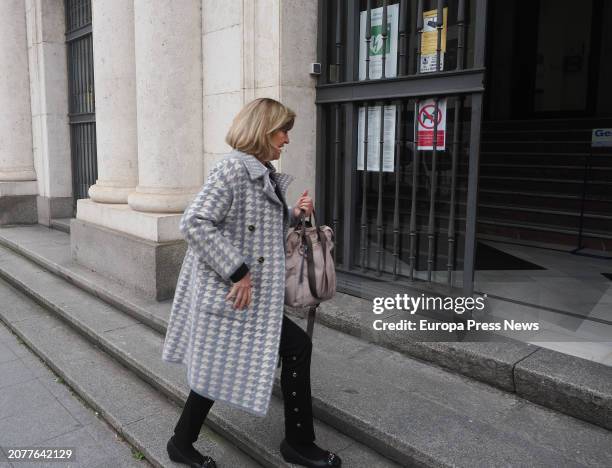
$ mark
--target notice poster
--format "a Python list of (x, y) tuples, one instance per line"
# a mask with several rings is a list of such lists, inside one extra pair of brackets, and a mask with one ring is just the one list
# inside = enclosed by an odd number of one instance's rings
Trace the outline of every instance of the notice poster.
[[(383, 52), (382, 24), (383, 14), (383, 8), (379, 7), (371, 10), (371, 38), (369, 50), (369, 79), (377, 79), (382, 77), (382, 62), (383, 54), (385, 57), (385, 77), (395, 77), (397, 73), (398, 23), (399, 11), (399, 4), (394, 4), (387, 7), (387, 36)], [(360, 35), (359, 58), (359, 79), (362, 80), (366, 79), (366, 50), (367, 46), (366, 37), (366, 29), (367, 11), (360, 12)]]
[[(418, 102), (416, 111), (417, 119), (417, 150), (433, 150), (434, 128), (436, 119), (435, 110), (435, 99), (429, 99)], [(439, 99), (438, 103), (437, 124), (437, 139), (436, 146), (437, 150), (445, 150), (446, 124), (446, 111), (447, 103), (446, 99)]]
[[(381, 110), (380, 106), (373, 106), (368, 107), (367, 162), (367, 171), (380, 171), (380, 136)], [(396, 109), (395, 105), (384, 106), (383, 153), (382, 161), (383, 165), (383, 172), (394, 172), (394, 158)], [(357, 170), (364, 170), (364, 160), (365, 106), (359, 107), (358, 134), (358, 153)]]
[[(421, 46), (420, 69), (420, 73), (436, 72), (437, 54), (437, 38), (438, 34), (437, 25), (437, 10), (430, 10), (423, 13), (423, 31), (421, 37)], [(440, 49), (440, 66), (439, 71), (444, 70), (444, 54), (446, 50), (447, 24), (447, 8), (443, 8), (443, 20)]]

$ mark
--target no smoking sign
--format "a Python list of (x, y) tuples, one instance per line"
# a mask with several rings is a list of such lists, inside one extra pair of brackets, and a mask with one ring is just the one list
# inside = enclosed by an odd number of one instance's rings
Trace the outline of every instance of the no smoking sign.
[(434, 99), (428, 99), (418, 103), (417, 114), (417, 150), (433, 150), (434, 128), (437, 123), (437, 137), (436, 146), (437, 150), (445, 150), (446, 122), (446, 99), (439, 99), (438, 104), (437, 120), (436, 118), (435, 105)]

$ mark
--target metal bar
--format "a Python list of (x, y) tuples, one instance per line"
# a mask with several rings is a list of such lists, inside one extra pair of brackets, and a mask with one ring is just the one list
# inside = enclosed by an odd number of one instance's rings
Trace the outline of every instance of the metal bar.
[(394, 166), (395, 174), (394, 212), (393, 219), (393, 279), (397, 280), (398, 274), (397, 269), (399, 261), (399, 237), (400, 233), (399, 208), (400, 174), (401, 152), (402, 148), (403, 136), (402, 124), (401, 119), (402, 115), (403, 103), (399, 102), (396, 106), (396, 117)]
[[(341, 109), (339, 103), (334, 106), (335, 114), (334, 145), (334, 180), (339, 181), (341, 180), (340, 171), (340, 145), (341, 141), (340, 136), (340, 115)], [(333, 229), (334, 233), (338, 233), (339, 221), (339, 189), (340, 183), (334, 184), (333, 209)], [(336, 259), (336, 249), (334, 249), (334, 262)]]
[(76, 139), (77, 143), (76, 148), (76, 154), (75, 154), (78, 167), (77, 181), (78, 187), (78, 199), (82, 198), (82, 187), (83, 173), (82, 154), (83, 150), (82, 129), (82, 125), (77, 126)]
[(69, 123), (70, 125), (83, 123), (90, 123), (95, 122), (95, 113), (87, 112), (89, 113), (73, 114), (69, 114)]
[(91, 175), (91, 165), (90, 142), (90, 124), (84, 124), (82, 128), (83, 128), (83, 150), (82, 154), (83, 158), (84, 176), (82, 182), (83, 192), (82, 194), (83, 198), (87, 198), (87, 192), (86, 188), (90, 179)]
[(362, 197), (361, 222), (361, 261), (360, 261), (362, 270), (365, 271), (366, 267), (367, 234), (367, 212), (366, 208), (367, 202), (367, 181), (368, 159), (368, 132), (369, 110), (368, 104), (366, 101), (364, 108), (364, 126), (363, 141), (364, 149), (363, 166)]
[(349, 269), (353, 267), (354, 261), (353, 255), (355, 244), (355, 229), (354, 229), (356, 218), (357, 182), (356, 159), (353, 155), (357, 152), (356, 144), (358, 144), (356, 136), (356, 122), (355, 115), (357, 111), (357, 106), (352, 103), (343, 104), (345, 111), (344, 168), (344, 189), (343, 212), (343, 224), (344, 228), (343, 233), (344, 239), (343, 264)]
[(359, 8), (349, 8), (346, 15), (347, 21), (346, 27), (345, 68), (345, 81), (352, 82), (358, 79), (358, 68), (360, 67), (354, 65), (359, 63), (359, 43), (360, 45), (359, 26), (360, 23), (359, 18)]
[(423, 0), (418, 0), (417, 7), (416, 29), (417, 31), (417, 42), (416, 63), (416, 67), (415, 74), (420, 74), (421, 49), (422, 47), (423, 23)]
[(485, 66), (486, 29), (487, 11), (488, 0), (476, 0), (475, 14), (476, 22), (476, 26), (474, 38), (474, 68), (484, 68)]
[(407, 8), (406, 0), (401, 0), (399, 8), (400, 8), (399, 19), (399, 63), (399, 76), (406, 75), (406, 61), (407, 57), (406, 48), (406, 24), (408, 15)]
[[(316, 110), (316, 159), (317, 177), (315, 177), (315, 188), (316, 200), (325, 200), (327, 183), (329, 179), (328, 171), (322, 168), (326, 168), (327, 156), (326, 148), (327, 134), (327, 106), (317, 105)], [(328, 219), (329, 214), (326, 204), (322, 203), (317, 209), (322, 219)]]
[(370, 54), (371, 32), (371, 0), (367, 0), (366, 26), (365, 36), (366, 42), (366, 59), (365, 57), (366, 65), (366, 70), (365, 79), (368, 80), (370, 79)]
[(73, 209), (76, 205), (76, 179), (77, 181), (76, 174), (76, 169), (74, 157), (75, 153), (74, 142), (74, 136), (75, 126), (70, 127), (70, 152), (71, 160), (70, 158), (72, 173), (72, 187)]
[(464, 69), (465, 39), (465, 0), (458, 0), (457, 27), (458, 32), (457, 55), (457, 60), (456, 69)]
[(417, 205), (417, 200), (418, 192), (417, 188), (418, 184), (418, 172), (420, 160), (420, 153), (418, 149), (419, 144), (417, 126), (417, 121), (420, 104), (418, 100), (415, 102), (414, 125), (414, 137), (415, 143), (413, 147), (412, 182), (411, 212), (410, 215), (410, 232), (409, 236), (410, 240), (410, 258), (410, 277), (411, 281), (414, 281), (414, 273), (416, 266), (416, 238), (417, 234), (416, 229)]
[(83, 76), (82, 72), (83, 60), (80, 59), (83, 55), (81, 51), (83, 47), (83, 39), (80, 39), (74, 43), (76, 50), (75, 64), (76, 72), (76, 90), (75, 94), (76, 102), (76, 111), (80, 113), (86, 112), (82, 105), (83, 85)]
[[(467, 200), (464, 256), (463, 287), (463, 294), (467, 296), (473, 294), (474, 284), (474, 267), (475, 259), (478, 188), (480, 145), (480, 132), (482, 112), (482, 93), (473, 93), (471, 101), (471, 118)], [(486, 32), (487, 6), (487, 0), (476, 0), (475, 10), (474, 59), (474, 67), (483, 67), (485, 60)]]
[(93, 59), (93, 37), (89, 35), (88, 42), (89, 46), (88, 53), (89, 77), (89, 88), (91, 107), (91, 112), (95, 114), (95, 99), (94, 72), (95, 74)]
[(451, 95), (468, 94), (484, 91), (484, 69), (470, 69), (466, 70), (442, 72), (434, 74), (424, 74), (393, 78), (388, 78), (384, 80), (356, 81), (322, 85), (317, 87), (316, 96), (316, 103), (329, 103), (388, 99), (395, 100), (411, 97), (425, 97), (437, 95)]
[(336, 82), (341, 82), (341, 68), (340, 64), (341, 60), (342, 33), (341, 29), (342, 7), (342, 0), (336, 0), (336, 40), (335, 44), (336, 58)]
[(94, 172), (92, 181), (92, 185), (96, 183), (98, 176), (97, 152), (97, 135), (96, 128), (95, 124), (92, 124), (92, 144), (93, 154), (94, 168)]
[(377, 217), (376, 225), (377, 233), (377, 275), (380, 276), (381, 272), (382, 256), (384, 252), (382, 247), (383, 241), (383, 225), (382, 202), (383, 180), (383, 167), (384, 145), (384, 121), (385, 105), (383, 100), (380, 106), (379, 152), (378, 192)]
[(78, 153), (78, 144), (77, 137), (78, 127), (74, 126), (71, 129), (71, 146), (72, 152), (71, 152), (73, 164), (73, 178), (74, 196), (75, 200), (78, 199), (78, 162), (76, 157)]
[(461, 131), (461, 127), (460, 122), (463, 97), (459, 96), (455, 98), (455, 103), (453, 129), (452, 156), (450, 200), (450, 207), (448, 227), (447, 267), (447, 280), (448, 284), (452, 289), (452, 274), (454, 266), (455, 242), (456, 190), (457, 168), (459, 154)]
[(66, 42), (71, 42), (76, 40), (80, 38), (80, 37), (87, 36), (87, 34), (91, 34), (92, 30), (92, 28), (91, 23), (77, 29), (66, 32)]
[(472, 96), (471, 105), (471, 118), (469, 158), (466, 219), (465, 228), (464, 264), (463, 279), (463, 293), (467, 296), (471, 296), (473, 292), (474, 271), (476, 239), (477, 206), (480, 148), (480, 136), (482, 101), (482, 94), (478, 93)]
[(386, 48), (388, 32), (387, 29), (387, 0), (383, 0), (383, 12), (381, 33), (382, 37), (382, 62), (381, 79), (384, 79), (386, 76), (385, 70), (386, 66)]
[(328, 82), (327, 32), (327, 20), (328, 16), (326, 13), (326, 0), (319, 0), (318, 3), (317, 28), (317, 60), (321, 65), (321, 73), (317, 78), (317, 84), (319, 85)]
[(441, 57), (441, 49), (442, 33), (444, 21), (443, 14), (443, 0), (437, 0), (437, 12), (436, 25), (437, 29), (436, 48), (436, 72), (441, 71), (441, 65), (440, 61)]
[(67, 42), (71, 42), (80, 38), (87, 35), (92, 33), (92, 25), (91, 23), (74, 30), (70, 31), (65, 34), (65, 39)]
[(86, 36), (83, 40), (83, 48), (84, 46), (82, 61), (83, 59), (84, 79), (84, 107), (87, 112), (92, 112), (91, 106), (89, 90), (90, 79), (89, 68), (89, 40), (92, 36)]
[(86, 86), (87, 78), (86, 53), (86, 36), (79, 41), (80, 46), (80, 50), (79, 65), (81, 74), (80, 79), (81, 91), (80, 100), (81, 108), (81, 112), (89, 112), (86, 103)]
[(69, 112), (75, 112), (74, 87), (74, 65), (73, 67), (74, 61), (74, 44), (69, 42), (68, 47), (69, 52), (68, 65), (68, 70), (69, 76), (68, 81), (69, 81), (68, 85), (69, 95)]
[(430, 201), (429, 208), (428, 231), (427, 277), (428, 282), (432, 282), (432, 275), (434, 259), (433, 260), (435, 236), (435, 217), (436, 213), (435, 208), (437, 184), (437, 145), (439, 112), (439, 99), (437, 96), (434, 101), (434, 113), (432, 151), (432, 162), (430, 176)]

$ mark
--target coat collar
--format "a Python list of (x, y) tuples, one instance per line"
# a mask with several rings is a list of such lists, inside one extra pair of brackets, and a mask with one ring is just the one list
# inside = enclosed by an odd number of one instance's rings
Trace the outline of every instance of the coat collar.
[(284, 195), (290, 183), (294, 180), (294, 176), (287, 174), (277, 172), (273, 165), (269, 162), (264, 165), (254, 156), (235, 149), (230, 154), (230, 156), (241, 160), (245, 166), (251, 180), (262, 179), (262, 187), (265, 194), (274, 202), (282, 205), (283, 201), (279, 200), (270, 181), (270, 174), (274, 174), (273, 176), (275, 181), (279, 186), (282, 195)]

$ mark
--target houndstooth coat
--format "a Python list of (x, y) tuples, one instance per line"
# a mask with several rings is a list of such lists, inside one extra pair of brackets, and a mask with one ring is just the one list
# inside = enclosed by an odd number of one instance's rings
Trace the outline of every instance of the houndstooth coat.
[[(186, 364), (189, 387), (197, 393), (214, 400), (227, 402), (260, 416), (267, 414), (277, 361), (284, 304), (285, 262), (285, 238), (293, 218), (291, 208), (279, 200), (270, 181), (270, 171), (275, 173), (275, 179), (284, 198), (292, 176), (275, 172), (273, 166), (266, 167), (253, 156), (234, 150), (212, 169), (202, 189), (182, 216), (180, 229), (189, 244), (179, 276), (162, 353), (163, 361)], [(252, 281), (252, 302), (246, 310), (233, 309), (233, 303), (225, 299), (232, 285), (230, 277), (245, 262), (249, 268)]]

